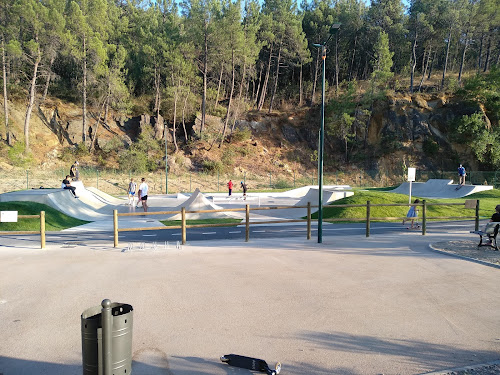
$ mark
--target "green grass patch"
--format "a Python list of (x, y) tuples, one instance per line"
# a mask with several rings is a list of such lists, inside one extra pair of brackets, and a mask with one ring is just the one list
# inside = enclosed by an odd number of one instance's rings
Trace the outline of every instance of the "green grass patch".
[[(80, 220), (69, 216), (44, 204), (32, 202), (0, 202), (0, 211), (18, 211), (18, 215), (39, 215), (41, 211), (45, 211), (46, 215), (46, 231), (58, 231), (88, 223), (88, 221)], [(0, 231), (40, 231), (40, 218), (34, 218), (32, 219), (18, 219), (18, 222), (14, 223), (0, 223)]]
[[(218, 219), (204, 219), (186, 220), (186, 225), (195, 225), (216, 224), (238, 224), (242, 222), (242, 220), (240, 219), (222, 218)], [(166, 226), (181, 226), (182, 222), (181, 220), (164, 220), (159, 222), (163, 223)]]
[[(344, 198), (331, 203), (332, 205), (347, 204), (361, 204), (366, 205), (366, 201), (370, 201), (371, 205), (396, 203), (405, 204), (405, 206), (397, 207), (371, 207), (371, 217), (405, 217), (408, 210), (408, 196), (403, 194), (387, 193), (370, 190), (371, 191), (356, 191), (354, 195), (349, 197)], [(491, 190), (470, 195), (466, 197), (458, 199), (425, 199), (427, 204), (438, 203), (463, 203), (468, 199), (480, 199), (480, 216), (490, 217), (495, 211), (495, 206), (500, 203), (500, 191), (496, 190)], [(364, 207), (325, 207), (323, 211), (323, 218), (345, 218), (347, 223), (351, 218), (361, 219), (366, 217), (366, 206)], [(462, 206), (427, 206), (427, 217), (440, 216), (456, 217), (471, 216), (475, 215), (475, 209), (466, 209)], [(412, 195), (412, 203), (417, 197), (422, 203), (423, 198), (418, 197)], [(313, 219), (317, 219), (317, 212), (312, 215)], [(419, 217), (422, 215), (420, 210)]]

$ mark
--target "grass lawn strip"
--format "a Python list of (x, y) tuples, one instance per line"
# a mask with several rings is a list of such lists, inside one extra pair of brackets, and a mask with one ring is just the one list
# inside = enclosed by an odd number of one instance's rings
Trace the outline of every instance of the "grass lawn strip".
[[(39, 215), (41, 211), (45, 211), (46, 215), (46, 231), (58, 231), (89, 223), (88, 221), (80, 220), (69, 216), (55, 209), (43, 204), (32, 202), (26, 202), (0, 202), (0, 211), (18, 211), (18, 215)], [(32, 218), (30, 219), (18, 219), (18, 222), (10, 223), (0, 223), (0, 231), (40, 231), (40, 218)]]

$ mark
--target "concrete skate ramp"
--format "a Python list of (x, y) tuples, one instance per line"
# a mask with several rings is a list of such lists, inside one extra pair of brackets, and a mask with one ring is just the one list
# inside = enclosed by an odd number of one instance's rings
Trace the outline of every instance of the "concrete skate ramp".
[[(308, 185), (310, 186), (306, 186), (290, 190), (280, 193), (278, 194), (280, 195), (288, 197), (296, 198), (300, 198), (305, 196), (311, 189), (314, 189), (318, 190), (318, 185)], [(324, 190), (351, 190), (351, 187), (348, 185), (328, 185), (323, 187)]]
[(46, 205), (75, 218), (88, 221), (105, 220), (110, 220), (110, 215), (106, 215), (99, 213), (92, 207), (83, 202), (79, 199), (74, 198), (74, 197), (69, 190), (59, 189), (34, 189), (0, 194), (0, 202), (24, 201), (41, 203)]
[(96, 198), (109, 205), (120, 205), (127, 204), (128, 200), (127, 199), (119, 198), (114, 197), (96, 188), (92, 187), (85, 188), (92, 193)]
[[(172, 210), (173, 211), (180, 210), (184, 207), (187, 211), (210, 210), (222, 209), (223, 208), (214, 204), (205, 197), (198, 188), (192, 193), (191, 197)], [(226, 213), (222, 212), (216, 212), (212, 213), (186, 213), (186, 219), (196, 219), (219, 218), (231, 218), (232, 216)], [(170, 220), (181, 220), (181, 216), (182, 215), (178, 214), (168, 218)]]
[[(492, 190), (494, 186), (482, 185), (465, 185), (457, 190), (458, 184), (453, 184), (453, 180), (445, 179), (430, 179), (426, 182), (412, 182), (412, 196), (427, 198), (461, 198), (481, 191)], [(409, 195), (410, 182), (405, 182), (397, 188), (389, 192)]]
[[(350, 196), (354, 194), (352, 191), (341, 191), (335, 190), (323, 189), (323, 206), (330, 202)], [(310, 188), (307, 194), (302, 197), (295, 205), (298, 206), (306, 206), (308, 202), (311, 202), (311, 205), (318, 205), (319, 201), (319, 189), (315, 188)]]

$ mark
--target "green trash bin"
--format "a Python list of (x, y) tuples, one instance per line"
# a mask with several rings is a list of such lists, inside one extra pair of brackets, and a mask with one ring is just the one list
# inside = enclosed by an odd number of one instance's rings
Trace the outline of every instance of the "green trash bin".
[(84, 311), (81, 316), (82, 348), (83, 375), (113, 375), (132, 374), (132, 339), (133, 317), (133, 309), (131, 305), (120, 303), (113, 303), (109, 300), (105, 299), (100, 306), (93, 307)]

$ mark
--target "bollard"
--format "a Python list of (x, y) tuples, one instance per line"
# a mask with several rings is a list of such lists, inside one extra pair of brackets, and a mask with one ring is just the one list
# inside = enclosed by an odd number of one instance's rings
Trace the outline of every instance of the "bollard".
[(182, 207), (181, 210), (181, 218), (182, 224), (181, 222), (182, 241), (182, 245), (185, 245), (186, 243), (186, 212), (185, 207)]
[(311, 202), (308, 202), (307, 205), (307, 239), (310, 240), (311, 238)]
[(40, 214), (40, 227), (41, 245), (41, 249), (44, 249), (46, 245), (45, 230), (45, 211), (41, 211)]
[(425, 235), (426, 233), (426, 212), (427, 208), (426, 204), (426, 200), (423, 200), (422, 205), (423, 205), (422, 210), (422, 235)]
[(245, 214), (246, 219), (245, 228), (245, 242), (249, 242), (250, 222), (249, 221), (250, 214), (249, 213), (250, 209), (248, 204), (246, 205)]
[(113, 210), (113, 219), (114, 237), (114, 248), (118, 247), (118, 214), (117, 210)]
[(366, 237), (370, 237), (370, 224), (371, 206), (370, 201), (367, 201), (366, 210)]
[(100, 306), (93, 307), (86, 310), (82, 313), (81, 318), (82, 352), (83, 375), (97, 375), (132, 374), (132, 341), (133, 309), (131, 305), (119, 303), (113, 303), (108, 299), (104, 299)]
[(479, 229), (479, 209), (480, 203), (479, 199), (476, 200), (475, 217), (475, 231), (478, 231)]

